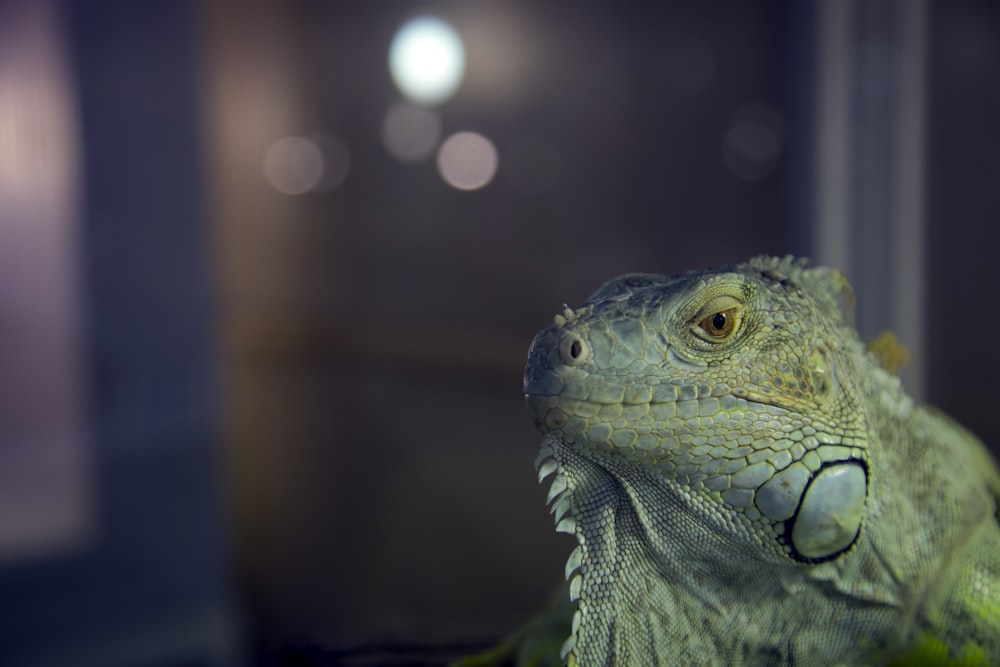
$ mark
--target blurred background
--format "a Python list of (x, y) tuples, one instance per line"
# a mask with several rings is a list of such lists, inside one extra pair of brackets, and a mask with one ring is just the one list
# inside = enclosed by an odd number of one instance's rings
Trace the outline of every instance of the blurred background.
[(554, 533), (532, 465), (540, 438), (522, 409), (521, 374), (529, 341), (564, 303), (578, 304), (604, 279), (626, 271), (674, 272), (738, 261), (759, 253), (805, 255), (843, 270), (855, 285), (860, 333), (894, 330), (916, 359), (903, 375), (910, 392), (943, 408), (996, 447), (1000, 396), (995, 244), (1000, 203), (1000, 4), (967, 0), (609, 3), (593, 1), (282, 2), (0, 1), (0, 665), (131, 666), (279, 664), (436, 664), (497, 639), (549, 600), (573, 540)]

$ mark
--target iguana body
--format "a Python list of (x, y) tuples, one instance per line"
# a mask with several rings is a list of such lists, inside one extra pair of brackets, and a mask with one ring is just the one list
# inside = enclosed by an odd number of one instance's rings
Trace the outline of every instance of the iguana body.
[[(545, 436), (538, 461), (540, 478), (552, 478), (550, 497), (559, 531), (575, 534), (579, 543), (566, 564), (571, 596), (578, 603), (563, 658), (571, 665), (737, 665), (971, 664), (1000, 664), (1000, 529), (997, 518), (1000, 472), (977, 439), (942, 415), (913, 402), (864, 347), (840, 310), (847, 285), (838, 272), (787, 259), (757, 258), (746, 264), (672, 277), (635, 273), (606, 282), (581, 308), (564, 310), (533, 342), (524, 379), (529, 410)], [(955, 342), (974, 348), (978, 340), (957, 320)]]

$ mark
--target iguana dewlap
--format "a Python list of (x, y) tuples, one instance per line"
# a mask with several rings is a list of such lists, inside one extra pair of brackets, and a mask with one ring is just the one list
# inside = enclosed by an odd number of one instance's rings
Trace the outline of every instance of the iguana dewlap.
[[(579, 542), (565, 568), (577, 609), (563, 653), (569, 665), (721, 665), (1000, 664), (1000, 526), (997, 519), (1000, 472), (981, 443), (943, 415), (914, 403), (862, 344), (840, 310), (847, 283), (837, 272), (791, 259), (756, 258), (745, 264), (672, 276), (627, 274), (603, 284), (581, 307), (566, 310), (533, 341), (523, 383), (528, 407), (544, 438), (537, 464), (540, 477), (551, 479), (550, 499), (559, 531), (574, 534)], [(974, 354), (978, 339), (955, 327), (956, 342)]]

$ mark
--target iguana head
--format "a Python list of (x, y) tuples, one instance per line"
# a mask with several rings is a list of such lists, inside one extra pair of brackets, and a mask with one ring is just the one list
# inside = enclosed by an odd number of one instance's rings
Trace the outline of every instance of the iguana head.
[(633, 273), (606, 282), (580, 308), (567, 308), (533, 341), (523, 383), (529, 411), (541, 432), (617, 478), (631, 469), (663, 483), (658, 485), (682, 500), (696, 516), (777, 559), (808, 563), (832, 559), (849, 550), (859, 534), (865, 510), (869, 475), (864, 419), (854, 385), (840, 380), (855, 375), (863, 352), (852, 327), (843, 320), (841, 302), (850, 289), (839, 273), (789, 259), (757, 258), (745, 264), (672, 277)]

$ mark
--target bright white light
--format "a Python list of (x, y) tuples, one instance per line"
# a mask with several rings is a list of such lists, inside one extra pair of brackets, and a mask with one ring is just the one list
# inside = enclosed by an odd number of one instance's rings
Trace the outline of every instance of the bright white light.
[(269, 146), (264, 155), (263, 166), (265, 176), (270, 185), (280, 192), (291, 195), (303, 194), (317, 186), (323, 174), (323, 156), (320, 147), (314, 142), (303, 137), (289, 136), (278, 140)]
[(440, 140), (442, 127), (438, 111), (416, 107), (405, 103), (398, 103), (389, 109), (383, 121), (382, 140), (388, 152), (399, 161), (406, 163), (415, 163), (423, 161), (432, 155)]
[(402, 26), (393, 39), (389, 53), (389, 65), (392, 76), (401, 93), (415, 104), (430, 106), (440, 104), (450, 98), (461, 82), (465, 67), (465, 55), (463, 43), (457, 32), (447, 23), (440, 19), (428, 16), (421, 16), (412, 19)]
[(495, 175), (498, 167), (498, 154), (493, 144), (484, 136), (471, 132), (461, 132), (451, 136), (442, 143), (437, 155), (437, 165), (442, 178), (451, 186), (461, 190), (473, 190), (483, 187), (489, 183)]

